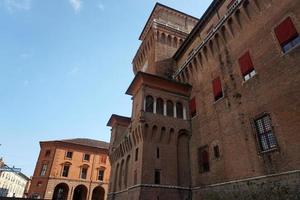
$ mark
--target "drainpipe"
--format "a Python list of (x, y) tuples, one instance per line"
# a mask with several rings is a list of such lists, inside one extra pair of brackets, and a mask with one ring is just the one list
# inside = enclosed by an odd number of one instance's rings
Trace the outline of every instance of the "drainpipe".
[(91, 171), (90, 181), (89, 186), (88, 198), (87, 199), (89, 200), (90, 199), (91, 187), (92, 182), (93, 178), (92, 180), (93, 176), (94, 166), (95, 162), (95, 158), (96, 154), (93, 154), (93, 161)]

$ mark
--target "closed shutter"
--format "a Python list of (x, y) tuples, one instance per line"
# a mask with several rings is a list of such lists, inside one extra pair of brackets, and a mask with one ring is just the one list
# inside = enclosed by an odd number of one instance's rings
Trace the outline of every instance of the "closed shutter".
[(288, 17), (279, 25), (275, 28), (275, 33), (278, 40), (281, 46), (283, 46), (298, 36), (298, 33), (293, 23), (291, 18), (289, 17)]
[(240, 58), (239, 59), (239, 63), (241, 72), (243, 76), (247, 75), (248, 74), (254, 70), (253, 64), (251, 59), (250, 54), (251, 53), (247, 52)]

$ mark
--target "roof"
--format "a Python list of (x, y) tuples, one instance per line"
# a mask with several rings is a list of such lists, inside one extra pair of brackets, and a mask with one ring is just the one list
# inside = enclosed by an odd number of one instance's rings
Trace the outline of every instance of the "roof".
[(108, 122), (107, 121), (107, 126), (113, 126), (113, 123), (116, 122), (117, 122), (122, 125), (128, 126), (130, 124), (131, 120), (131, 118), (127, 117), (114, 114), (110, 117), (110, 118)]
[(184, 41), (180, 47), (178, 48), (173, 57), (176, 60), (182, 53), (190, 43), (194, 37), (195, 36), (197, 35), (197, 31), (204, 26), (207, 21), (216, 11), (216, 7), (217, 8), (225, 1), (223, 0), (213, 0), (213, 1), (205, 12), (200, 19), (196, 25), (188, 36)]
[[(72, 139), (65, 139), (61, 140), (47, 141), (43, 141), (46, 142), (61, 142), (65, 143), (74, 144), (85, 146), (99, 148), (104, 149), (108, 149), (109, 147), (109, 143), (102, 141), (96, 140), (85, 138), (76, 138)], [(41, 143), (43, 143), (42, 141)]]
[(127, 88), (126, 94), (130, 95), (134, 95), (139, 87), (138, 85), (147, 85), (151, 87), (156, 88), (162, 89), (166, 91), (170, 91), (176, 93), (187, 96), (190, 94), (191, 89), (191, 85), (185, 83), (181, 83), (177, 81), (170, 79), (169, 79), (155, 75), (139, 71), (134, 78), (128, 89)]
[(142, 40), (143, 33), (144, 33), (148, 25), (149, 24), (152, 17), (158, 7), (160, 7), (176, 12), (180, 14), (188, 17), (198, 21), (199, 19), (193, 16), (189, 15), (185, 13), (175, 9), (162, 4), (157, 2), (154, 7), (142, 31), (139, 37), (139, 40)]

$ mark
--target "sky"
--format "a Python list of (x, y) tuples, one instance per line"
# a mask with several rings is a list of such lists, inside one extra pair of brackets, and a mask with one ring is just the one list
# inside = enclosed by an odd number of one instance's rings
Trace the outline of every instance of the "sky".
[[(112, 113), (127, 116), (131, 116), (131, 97), (124, 93), (133, 79), (133, 75), (131, 62), (140, 44), (138, 38), (156, 2), (152, 0), (0, 0), (0, 145), (0, 155), (8, 165), (22, 168), (22, 172), (28, 176), (32, 176), (40, 149), (38, 141), (56, 140), (74, 138), (88, 138), (106, 141), (110, 140), (110, 128), (105, 125)], [(199, 18), (213, 0), (160, 0), (161, 3)]]

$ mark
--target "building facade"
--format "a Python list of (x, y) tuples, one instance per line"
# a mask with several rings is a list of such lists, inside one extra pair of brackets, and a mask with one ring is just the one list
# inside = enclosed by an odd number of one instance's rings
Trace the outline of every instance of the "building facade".
[(29, 181), (29, 178), (20, 171), (20, 169), (12, 168), (8, 167), (1, 158), (0, 161), (0, 197), (14, 197), (21, 198), (24, 196), (24, 192), (28, 181)]
[(133, 69), (135, 77), (125, 94), (132, 95), (132, 117), (112, 115), (107, 125), (112, 127), (109, 154), (112, 167), (109, 189), (109, 199), (133, 200), (138, 199), (148, 200), (167, 199), (180, 200), (197, 199), (300, 199), (300, 136), (296, 133), (300, 132), (300, 2), (293, 0), (213, 0), (203, 16), (198, 19), (158, 3), (155, 6), (140, 36), (141, 44), (133, 60)]
[(110, 164), (108, 158), (108, 143), (100, 141), (88, 139), (77, 138), (75, 139), (39, 142), (41, 149), (32, 180), (30, 185), (28, 197), (33, 198), (65, 200), (105, 200), (107, 194), (110, 170)]

